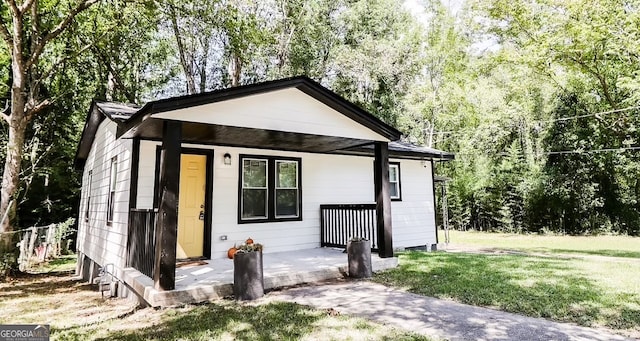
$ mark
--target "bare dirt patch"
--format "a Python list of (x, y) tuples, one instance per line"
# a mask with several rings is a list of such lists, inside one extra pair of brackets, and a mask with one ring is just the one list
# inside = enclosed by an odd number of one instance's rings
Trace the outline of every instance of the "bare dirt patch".
[(124, 314), (130, 313), (136, 309), (136, 305), (131, 301), (120, 299), (104, 299), (94, 286), (79, 280), (71, 274), (27, 274), (12, 279), (6, 283), (0, 283), (0, 323), (26, 323), (49, 324), (53, 327), (63, 329), (81, 325), (87, 325), (115, 318)]
[(140, 308), (134, 302), (124, 299), (103, 299), (94, 286), (85, 283), (70, 275), (41, 274), (21, 276), (7, 283), (0, 283), (0, 323), (13, 324), (50, 324), (52, 340), (185, 340), (286, 339), (307, 340), (328, 339), (337, 340), (347, 338), (358, 340), (431, 340), (425, 336), (406, 332), (392, 327), (338, 314), (331, 310), (324, 311), (289, 302), (273, 302), (260, 305), (246, 304), (226, 300), (166, 309)]

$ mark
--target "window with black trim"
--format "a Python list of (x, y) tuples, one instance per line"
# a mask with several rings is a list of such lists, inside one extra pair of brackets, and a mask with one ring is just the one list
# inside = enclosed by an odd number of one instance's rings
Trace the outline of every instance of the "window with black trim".
[(301, 158), (269, 156), (240, 155), (238, 223), (248, 223), (301, 220)]
[(85, 221), (89, 221), (89, 216), (91, 200), (92, 190), (92, 170), (89, 170), (88, 175), (88, 185), (87, 190), (86, 199), (85, 216), (84, 214)]
[(389, 189), (390, 193), (390, 197), (392, 200), (399, 201), (401, 200), (401, 194), (400, 167), (400, 163), (396, 162), (394, 163), (389, 163), (389, 179), (390, 187)]
[(111, 160), (110, 171), (110, 178), (109, 185), (108, 200), (107, 223), (111, 223), (113, 221), (114, 209), (115, 193), (117, 178), (117, 157), (113, 157)]

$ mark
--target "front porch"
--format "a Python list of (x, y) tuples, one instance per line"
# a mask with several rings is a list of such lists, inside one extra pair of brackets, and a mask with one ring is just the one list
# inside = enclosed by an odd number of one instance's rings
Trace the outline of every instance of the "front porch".
[[(116, 137), (120, 139), (132, 139), (132, 154), (129, 229), (127, 245), (128, 264), (153, 280), (155, 290), (171, 291), (179, 289), (180, 272), (176, 265), (176, 258), (203, 258), (217, 259), (233, 242), (250, 236), (264, 242), (266, 246), (277, 244), (274, 250), (346, 245), (347, 238), (358, 236), (369, 238), (381, 258), (393, 258), (390, 186), (389, 177), (389, 143), (401, 139), (399, 131), (309, 79), (303, 77), (235, 88), (204, 94), (150, 102), (118, 125)], [(327, 203), (334, 203), (346, 196), (335, 191), (352, 185), (346, 180), (332, 191), (326, 191), (324, 187), (334, 185), (337, 169), (352, 173), (352, 181), (367, 180), (356, 187), (357, 194), (344, 202), (368, 202), (367, 206), (348, 208), (359, 213), (348, 215), (341, 209), (334, 209), (321, 218), (331, 227), (331, 231), (321, 231), (321, 240), (315, 240), (318, 211), (314, 208)], [(204, 176), (201, 165), (197, 176), (184, 175), (194, 188), (201, 188), (200, 179), (204, 179), (205, 194), (179, 200), (182, 194), (195, 193), (182, 184), (182, 155), (191, 153), (202, 154), (206, 152)], [(199, 221), (189, 241), (204, 240), (203, 252), (177, 253), (180, 230), (178, 219), (179, 203), (193, 203), (189, 210), (181, 209), (182, 221)], [(138, 205), (138, 191), (150, 193), (153, 188), (153, 201)], [(151, 144), (157, 146), (156, 153), (143, 154), (140, 149)], [(150, 170), (154, 169), (153, 176), (140, 176), (141, 169)], [(277, 168), (278, 163), (292, 165), (289, 170)], [(281, 173), (286, 187), (277, 188)], [(237, 231), (252, 231), (238, 238)], [(367, 160), (353, 155), (373, 158), (373, 165)], [(214, 191), (212, 177), (219, 177)], [(204, 236), (200, 235), (200, 224), (204, 224)], [(322, 158), (341, 159), (332, 166), (332, 160)], [(358, 149), (366, 146), (372, 147), (364, 152)], [(254, 173), (254, 181), (244, 181)], [(264, 224), (265, 228), (256, 228), (255, 224)], [(281, 228), (285, 221), (290, 229)]]
[[(151, 306), (174, 306), (184, 304), (201, 302), (218, 299), (233, 295), (233, 261), (228, 259), (213, 259), (193, 263), (177, 264), (175, 272), (175, 289), (167, 291), (154, 289), (154, 279), (133, 268), (126, 268), (124, 272), (124, 281), (134, 292)], [(332, 248), (316, 248), (311, 249), (287, 252), (267, 253), (263, 255), (264, 269), (264, 284), (265, 290), (269, 290), (306, 283), (341, 278), (348, 272), (347, 265), (347, 256), (342, 249)], [(394, 257), (388, 258), (372, 257), (373, 272), (380, 271), (397, 266), (398, 259)]]

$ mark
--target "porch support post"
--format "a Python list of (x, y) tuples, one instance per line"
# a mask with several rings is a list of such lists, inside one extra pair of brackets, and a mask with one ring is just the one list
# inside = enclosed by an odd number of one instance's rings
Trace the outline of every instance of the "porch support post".
[(178, 205), (179, 189), (181, 142), (182, 128), (180, 122), (170, 121), (165, 121), (163, 128), (163, 137), (161, 149), (159, 201), (156, 229), (156, 242), (154, 276), (154, 285), (157, 290), (175, 290), (176, 249), (177, 243)]
[[(135, 251), (137, 249), (141, 247), (140, 245), (135, 245), (133, 240), (131, 240), (132, 223), (131, 210), (137, 208), (137, 194), (138, 184), (139, 162), (140, 142), (140, 138), (137, 137), (132, 140), (132, 149), (130, 163), (131, 161), (130, 172), (129, 205), (128, 214), (129, 214), (127, 231), (128, 235), (126, 252), (127, 254), (126, 265), (131, 267), (132, 261), (132, 255)], [(136, 240), (135, 242), (140, 242)]]
[(388, 146), (388, 142), (374, 142), (374, 176), (376, 204), (377, 229), (379, 256), (383, 258), (393, 257), (392, 228), (390, 188), (389, 179)]

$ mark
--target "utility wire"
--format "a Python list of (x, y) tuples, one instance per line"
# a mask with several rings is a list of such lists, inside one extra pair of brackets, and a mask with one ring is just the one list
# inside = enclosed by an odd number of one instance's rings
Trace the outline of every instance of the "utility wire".
[[(627, 147), (608, 148), (585, 150), (570, 150), (554, 151), (535, 153), (537, 155), (553, 155), (576, 154), (585, 154), (605, 152), (628, 151), (640, 150), (640, 146), (631, 146)], [(499, 156), (509, 156), (511, 153), (503, 152), (493, 154)], [(478, 155), (478, 153), (455, 153), (455, 155)]]
[(535, 122), (546, 122), (565, 121), (582, 118), (605, 115), (622, 112), (628, 111), (636, 109), (640, 109), (640, 106), (632, 106), (625, 108), (612, 110), (589, 114), (579, 115), (567, 117), (555, 118), (557, 119), (544, 120), (532, 121)]
[(553, 151), (541, 153), (543, 154), (550, 155), (573, 154), (599, 153), (600, 152), (622, 151), (631, 150), (640, 150), (640, 146), (630, 146), (630, 147), (608, 148), (588, 150), (577, 150), (557, 151)]
[[(606, 111), (594, 113), (565, 117), (558, 118), (546, 120), (534, 120), (529, 123), (549, 123), (559, 121), (565, 121), (596, 116), (606, 115), (615, 113), (624, 112), (636, 109), (640, 109), (640, 106), (632, 106), (630, 107)], [(433, 132), (434, 135), (464, 135), (464, 133), (457, 131), (441, 131), (437, 132)], [(481, 129), (492, 128), (500, 128), (496, 125), (492, 125), (483, 127)]]

